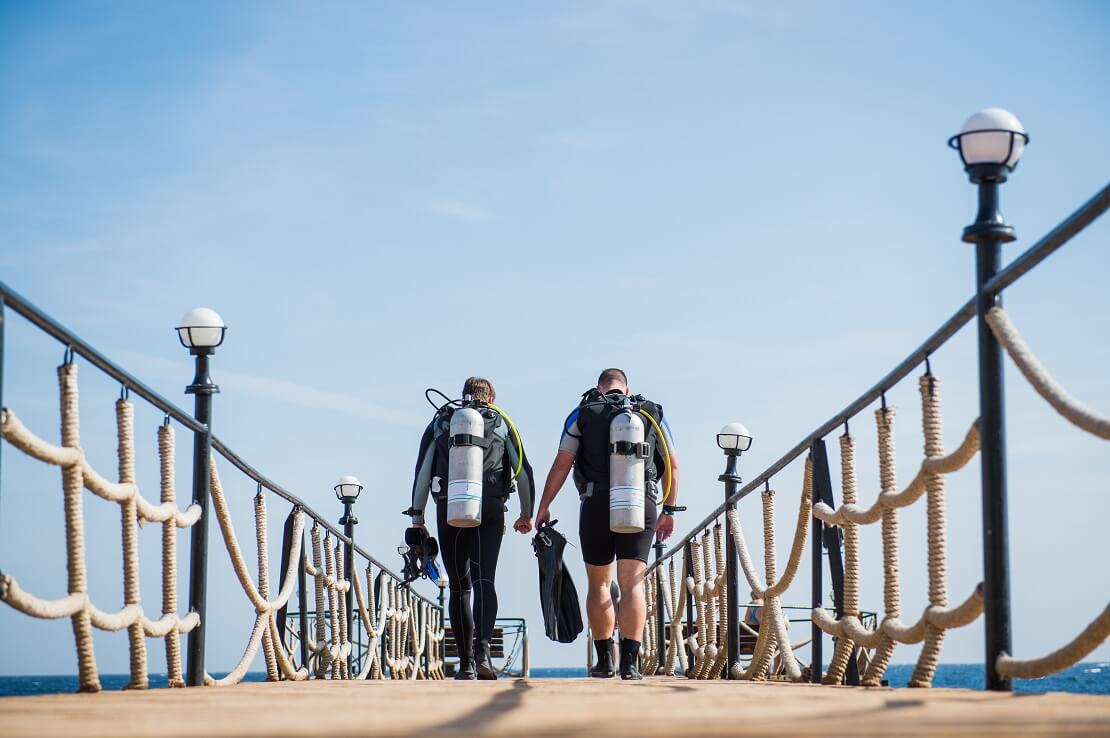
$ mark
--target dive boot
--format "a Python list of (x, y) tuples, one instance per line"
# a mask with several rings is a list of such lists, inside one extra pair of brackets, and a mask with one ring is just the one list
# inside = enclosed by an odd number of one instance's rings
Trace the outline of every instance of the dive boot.
[(590, 669), (589, 676), (595, 678), (612, 678), (615, 674), (613, 662), (613, 642), (612, 638), (600, 640), (594, 640), (594, 645), (597, 658), (596, 664)]
[(477, 640), (475, 646), (475, 664), (478, 680), (497, 680), (497, 675), (491, 660), (491, 649), (489, 640)]
[(454, 677), (455, 680), (475, 680), (477, 677), (472, 654), (460, 654), (458, 667)]
[(620, 674), (622, 680), (642, 680), (642, 676), (639, 669), (639, 654), (641, 643), (642, 642), (622, 637), (620, 645)]

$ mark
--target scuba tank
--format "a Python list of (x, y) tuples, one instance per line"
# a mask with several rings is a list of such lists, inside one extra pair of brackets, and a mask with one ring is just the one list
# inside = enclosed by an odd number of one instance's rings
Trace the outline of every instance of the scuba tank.
[(629, 398), (625, 397), (622, 402), (621, 412), (615, 415), (609, 424), (609, 469), (610, 485), (609, 506), (610, 530), (615, 533), (639, 533), (645, 529), (645, 463), (649, 452), (648, 445), (644, 442), (645, 434), (644, 423), (632, 408)]
[(468, 395), (464, 400), (465, 405), (452, 414), (450, 422), (447, 499), (447, 524), (461, 528), (477, 527), (481, 524), (484, 445), (485, 422), (481, 414), (474, 406)]

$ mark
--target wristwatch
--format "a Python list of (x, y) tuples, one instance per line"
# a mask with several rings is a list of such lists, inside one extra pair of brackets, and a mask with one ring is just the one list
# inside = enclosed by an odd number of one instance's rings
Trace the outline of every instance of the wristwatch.
[(673, 506), (664, 504), (662, 508), (663, 510), (663, 514), (673, 516), (677, 512), (685, 511), (688, 509), (684, 506)]

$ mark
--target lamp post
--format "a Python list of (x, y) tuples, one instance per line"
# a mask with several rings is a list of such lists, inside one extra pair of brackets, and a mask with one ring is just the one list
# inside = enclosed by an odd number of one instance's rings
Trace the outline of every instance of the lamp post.
[[(727, 610), (726, 617), (728, 661), (725, 668), (726, 678), (732, 679), (731, 665), (739, 661), (739, 611), (737, 553), (734, 541), (731, 521), (726, 513), (726, 578)], [(728, 511), (736, 510), (736, 503), (728, 501), (739, 490), (742, 479), (737, 473), (738, 461), (741, 454), (751, 448), (752, 436), (745, 426), (739, 423), (729, 423), (723, 427), (717, 435), (717, 445), (723, 450), (726, 457), (726, 470), (719, 478), (725, 485), (725, 497)]]
[(211, 423), (211, 396), (220, 391), (209, 376), (209, 357), (223, 341), (226, 330), (224, 322), (216, 312), (207, 308), (195, 308), (184, 315), (177, 330), (179, 339), (195, 358), (195, 377), (184, 393), (195, 395), (194, 417), (205, 429), (194, 432), (193, 477), (193, 496), (201, 511), (200, 519), (193, 525), (191, 535), (189, 609), (197, 613), (201, 623), (189, 633), (187, 648), (187, 685), (203, 687), (205, 670), (204, 660), (205, 652), (208, 516), (210, 489)]
[(976, 244), (981, 457), (983, 528), (986, 689), (998, 691), (1012, 691), (1012, 681), (997, 674), (996, 666), (999, 655), (1011, 651), (1011, 633), (1009, 595), (1003, 369), (1001, 348), (985, 320), (988, 310), (1001, 303), (1001, 296), (984, 290), (984, 285), (1000, 270), (1001, 244), (1016, 240), (1014, 228), (1006, 223), (999, 209), (998, 189), (1014, 169), (1029, 139), (1020, 122), (1011, 112), (998, 108), (986, 108), (971, 116), (958, 134), (949, 139), (949, 146), (958, 151), (971, 182), (978, 186), (978, 210), (975, 221), (963, 230), (962, 241)]
[[(353, 538), (354, 526), (358, 524), (358, 519), (353, 515), (352, 508), (363, 488), (359, 480), (353, 476), (347, 475), (341, 477), (333, 488), (337, 497), (344, 507), (344, 513), (339, 522), (344, 528), (344, 533), (347, 539), (345, 546), (344, 577), (351, 583), (354, 570), (354, 542)], [(360, 621), (354, 617), (352, 607), (352, 592), (353, 584), (351, 584), (345, 595), (346, 609), (349, 632), (352, 625)], [(348, 655), (348, 665), (350, 666), (351, 655)]]

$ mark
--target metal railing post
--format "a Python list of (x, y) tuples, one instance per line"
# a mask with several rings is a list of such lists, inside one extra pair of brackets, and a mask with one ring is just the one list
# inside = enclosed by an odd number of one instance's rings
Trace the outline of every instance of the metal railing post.
[[(3, 371), (5, 343), (5, 322), (6, 318), (5, 311), (5, 294), (0, 290), (0, 413), (3, 409)], [(0, 496), (2, 496), (2, 485), (0, 485)], [(2, 450), (3, 443), (0, 441), (0, 450)], [(0, 477), (1, 482), (3, 477)]]
[[(688, 594), (686, 601), (686, 612), (685, 617), (686, 623), (684, 643), (683, 647), (687, 650), (687, 661), (689, 674), (693, 672), (695, 653), (688, 647), (689, 639), (694, 633), (694, 605), (693, 603), (694, 597), (692, 592)], [(692, 578), (694, 576), (693, 565), (690, 542), (688, 540), (684, 545), (684, 559), (686, 563), (685, 570), (685, 578)], [(685, 587), (685, 579), (683, 585)]]
[[(823, 539), (823, 522), (813, 516), (811, 524), (811, 608), (822, 607), (823, 591)], [(817, 684), (821, 683), (823, 667), (823, 633), (815, 621), (812, 626), (810, 681)], [(810, 454), (813, 460), (814, 490), (813, 496), (815, 501), (819, 499), (816, 493), (817, 487), (817, 477), (816, 448), (821, 441), (813, 441)]]
[(209, 527), (210, 465), (212, 443), (211, 422), (212, 396), (220, 390), (210, 379), (208, 371), (209, 353), (203, 349), (195, 350), (196, 375), (192, 384), (186, 388), (186, 393), (195, 395), (195, 418), (204, 428), (194, 432), (193, 479), (193, 500), (201, 509), (201, 517), (191, 529), (189, 609), (199, 614), (200, 624), (189, 633), (187, 648), (188, 653), (187, 682), (188, 686), (203, 686), (205, 670), (206, 598), (208, 531)]
[[(664, 581), (662, 575), (662, 566), (658, 565), (655, 570), (656, 588), (656, 640), (658, 652), (658, 662), (657, 673), (664, 668), (666, 661), (667, 644), (666, 639), (666, 626), (665, 622), (666, 614), (665, 598), (663, 593)], [(664, 545), (661, 539), (657, 537), (654, 545), (655, 561), (660, 562), (664, 553)]]
[(300, 650), (301, 664), (304, 668), (309, 669), (307, 593), (307, 551), (305, 545), (303, 532), (302, 535), (300, 564), (298, 575), (298, 614), (300, 634)]
[(742, 480), (737, 473), (739, 454), (726, 452), (726, 470), (718, 479), (724, 483), (726, 506), (725, 534), (726, 538), (726, 605), (727, 661), (725, 668), (725, 679), (734, 679), (730, 667), (739, 661), (740, 652), (739, 645), (739, 574), (737, 562), (737, 553), (733, 537), (733, 526), (727, 512), (736, 510), (737, 505), (729, 499), (739, 490)]
[(985, 659), (986, 689), (997, 691), (1012, 691), (1012, 680), (998, 674), (995, 665), (1000, 654), (1012, 652), (1009, 589), (1003, 366), (1002, 349), (986, 321), (986, 315), (992, 307), (1001, 305), (1001, 294), (988, 291), (984, 286), (999, 272), (1002, 244), (1016, 239), (1014, 229), (1005, 223), (998, 205), (998, 186), (1007, 179), (1005, 168), (998, 165), (974, 165), (968, 168), (972, 181), (978, 185), (979, 208), (975, 223), (964, 229), (962, 240), (976, 245), (977, 278), (976, 310), (978, 333), (982, 501), (983, 517)]

